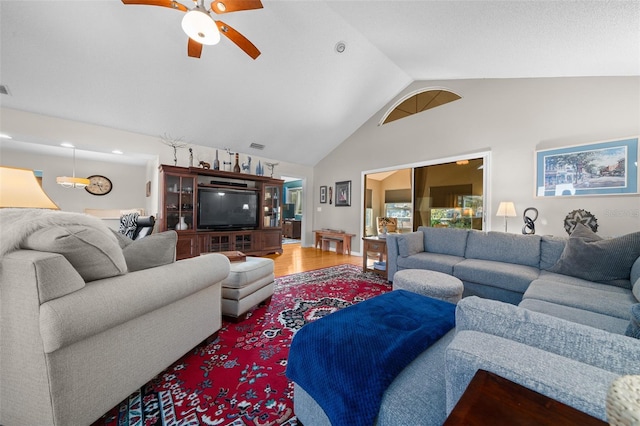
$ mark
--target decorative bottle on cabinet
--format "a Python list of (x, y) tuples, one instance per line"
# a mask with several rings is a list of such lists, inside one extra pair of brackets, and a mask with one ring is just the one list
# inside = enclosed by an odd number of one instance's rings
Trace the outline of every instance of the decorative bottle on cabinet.
[(213, 164), (213, 168), (214, 170), (218, 170), (220, 169), (220, 165), (218, 157), (218, 151), (216, 148), (216, 154), (215, 159)]
[(239, 155), (237, 152), (235, 155), (235, 161), (234, 170), (233, 168), (234, 173), (240, 173), (241, 169), (240, 170), (239, 159)]

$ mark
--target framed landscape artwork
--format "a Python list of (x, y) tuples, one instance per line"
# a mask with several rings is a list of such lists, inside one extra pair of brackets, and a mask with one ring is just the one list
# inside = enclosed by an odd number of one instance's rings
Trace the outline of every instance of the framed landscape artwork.
[(351, 181), (342, 181), (340, 182), (336, 182), (335, 187), (335, 206), (351, 206)]
[(537, 151), (535, 168), (536, 196), (541, 197), (638, 194), (638, 137), (600, 142), (568, 147)]
[(327, 201), (327, 186), (320, 186), (320, 203), (326, 203)]

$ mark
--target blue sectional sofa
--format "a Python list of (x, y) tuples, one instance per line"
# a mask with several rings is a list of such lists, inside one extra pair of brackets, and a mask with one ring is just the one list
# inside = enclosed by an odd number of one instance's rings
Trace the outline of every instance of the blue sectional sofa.
[[(440, 425), (454, 407), (478, 368), (488, 370), (606, 421), (606, 395), (611, 382), (621, 375), (640, 375), (640, 340), (626, 335), (637, 335), (638, 318), (632, 318), (631, 309), (640, 302), (640, 231), (614, 239), (602, 239), (580, 224), (570, 238), (422, 227), (416, 233), (387, 235), (388, 275), (390, 281), (398, 270), (418, 268), (434, 270), (453, 275), (462, 280), (465, 287), (464, 297), (456, 308), (456, 327), (419, 356), (397, 376), (384, 394), (376, 425)], [(322, 409), (304, 389), (295, 383), (294, 412), (305, 426), (330, 424)]]

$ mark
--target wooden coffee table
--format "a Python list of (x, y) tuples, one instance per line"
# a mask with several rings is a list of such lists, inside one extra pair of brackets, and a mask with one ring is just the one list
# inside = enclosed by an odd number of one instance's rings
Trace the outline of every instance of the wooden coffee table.
[(524, 425), (551, 425), (556, 426), (567, 425), (584, 426), (595, 425), (602, 426), (606, 423), (574, 408), (540, 394), (492, 373), (479, 369), (464, 393), (443, 425), (458, 425), (472, 426), (477, 425), (507, 426)]

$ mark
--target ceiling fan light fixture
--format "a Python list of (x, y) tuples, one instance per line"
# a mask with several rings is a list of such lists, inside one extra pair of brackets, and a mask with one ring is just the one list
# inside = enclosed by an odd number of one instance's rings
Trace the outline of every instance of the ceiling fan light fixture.
[(199, 9), (193, 9), (185, 14), (182, 20), (182, 29), (191, 39), (199, 43), (207, 45), (216, 45), (220, 40), (220, 33), (216, 24), (209, 14)]

